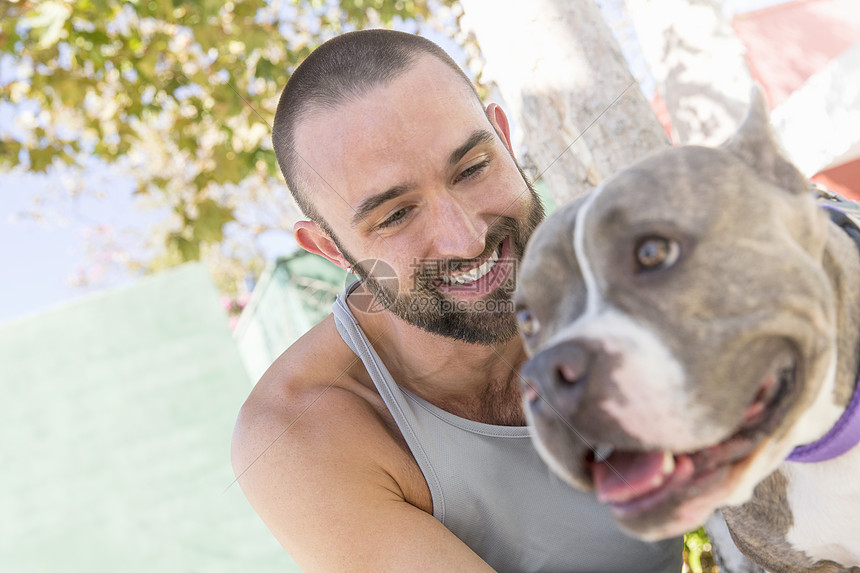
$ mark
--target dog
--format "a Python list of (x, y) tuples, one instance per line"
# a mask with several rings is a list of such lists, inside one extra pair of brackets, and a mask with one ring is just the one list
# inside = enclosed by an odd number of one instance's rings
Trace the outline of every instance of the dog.
[(524, 405), (536, 446), (551, 469), (576, 488), (593, 492), (608, 505), (621, 528), (643, 539), (658, 540), (698, 528), (720, 507), (739, 550), (768, 571), (860, 572), (860, 418), (860, 220), (851, 204), (828, 196), (823, 207), (800, 172), (782, 155), (771, 131), (765, 99), (756, 90), (748, 115), (735, 135), (720, 147), (679, 146), (656, 151), (547, 217), (529, 241), (520, 269), (515, 306), (528, 357), (522, 369)]

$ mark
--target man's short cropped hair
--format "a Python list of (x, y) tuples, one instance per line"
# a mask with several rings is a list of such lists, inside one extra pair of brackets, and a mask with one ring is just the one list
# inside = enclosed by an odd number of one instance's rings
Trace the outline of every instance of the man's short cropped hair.
[(304, 214), (331, 233), (329, 228), (314, 208), (303, 186), (307, 176), (315, 170), (295, 151), (295, 133), (300, 120), (312, 109), (331, 109), (348, 100), (363, 96), (375, 88), (385, 86), (412, 67), (423, 54), (433, 56), (456, 72), (479, 100), (472, 83), (462, 70), (446, 52), (433, 42), (417, 35), (382, 29), (350, 32), (330, 39), (317, 48), (295, 69), (282, 92), (274, 120), (272, 141), (276, 157), (289, 189)]

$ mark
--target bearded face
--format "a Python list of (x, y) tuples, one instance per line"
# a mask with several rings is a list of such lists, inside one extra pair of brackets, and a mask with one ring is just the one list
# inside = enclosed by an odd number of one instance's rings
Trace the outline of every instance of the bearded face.
[(526, 181), (531, 196), (530, 207), (526, 215), (520, 219), (500, 216), (491, 226), (485, 238), (485, 251), (474, 259), (452, 259), (418, 260), (413, 263), (412, 284), (405, 290), (392, 267), (378, 260), (357, 261), (339, 245), (341, 251), (374, 296), (377, 310), (386, 309), (408, 323), (432, 333), (470, 343), (491, 345), (508, 341), (518, 333), (512, 299), (516, 284), (516, 272), (528, 239), (544, 216), (543, 206), (533, 187)]

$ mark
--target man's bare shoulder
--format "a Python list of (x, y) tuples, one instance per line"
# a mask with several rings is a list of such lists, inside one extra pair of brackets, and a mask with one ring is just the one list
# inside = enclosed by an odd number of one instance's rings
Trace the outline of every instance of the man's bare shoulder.
[(426, 482), (377, 392), (362, 376), (363, 369), (337, 334), (331, 316), (283, 353), (257, 384), (240, 411), (234, 433), (231, 456), (238, 483), (260, 517), (291, 555), (302, 563), (319, 563), (322, 570), (331, 570), (342, 556), (345, 560), (356, 551), (383, 545), (388, 548), (373, 558), (393, 559), (394, 540), (405, 528), (414, 528), (416, 544), (425, 535), (435, 543), (441, 538), (468, 553), (432, 516), (432, 500)]
[(383, 439), (387, 433), (390, 441), (396, 441), (396, 436), (391, 436), (389, 418), (384, 404), (372, 385), (359, 380), (363, 369), (360, 362), (338, 335), (331, 315), (299, 339), (276, 360), (255, 386), (240, 411), (234, 434), (233, 445), (234, 464), (240, 466), (256, 458), (277, 439), (292, 448), (331, 446), (327, 441), (351, 438), (355, 425), (364, 427), (365, 431), (381, 431)]
[(334, 486), (348, 474), (332, 471), (329, 478), (330, 466), (355, 464), (374, 469), (382, 487), (396, 489), (406, 501), (432, 512), (432, 503), (421, 473), (383, 401), (367, 376), (362, 364), (337, 333), (333, 320), (330, 316), (297, 341), (277, 359), (256, 385), (241, 409), (235, 426), (231, 454), (234, 470), (243, 489), (264, 483), (273, 475), (286, 476), (289, 471), (298, 475), (317, 471)]

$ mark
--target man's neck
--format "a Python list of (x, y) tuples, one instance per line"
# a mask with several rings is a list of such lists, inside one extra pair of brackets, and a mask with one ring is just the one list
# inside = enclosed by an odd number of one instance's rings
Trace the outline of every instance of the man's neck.
[(525, 425), (525, 420), (522, 411), (518, 370), (525, 358), (525, 351), (518, 336), (507, 342), (494, 345), (472, 344), (428, 332), (405, 322), (388, 311), (373, 314), (354, 313), (362, 328), (396, 382), (403, 387), (431, 403), (457, 416), (481, 422), (499, 425)]

